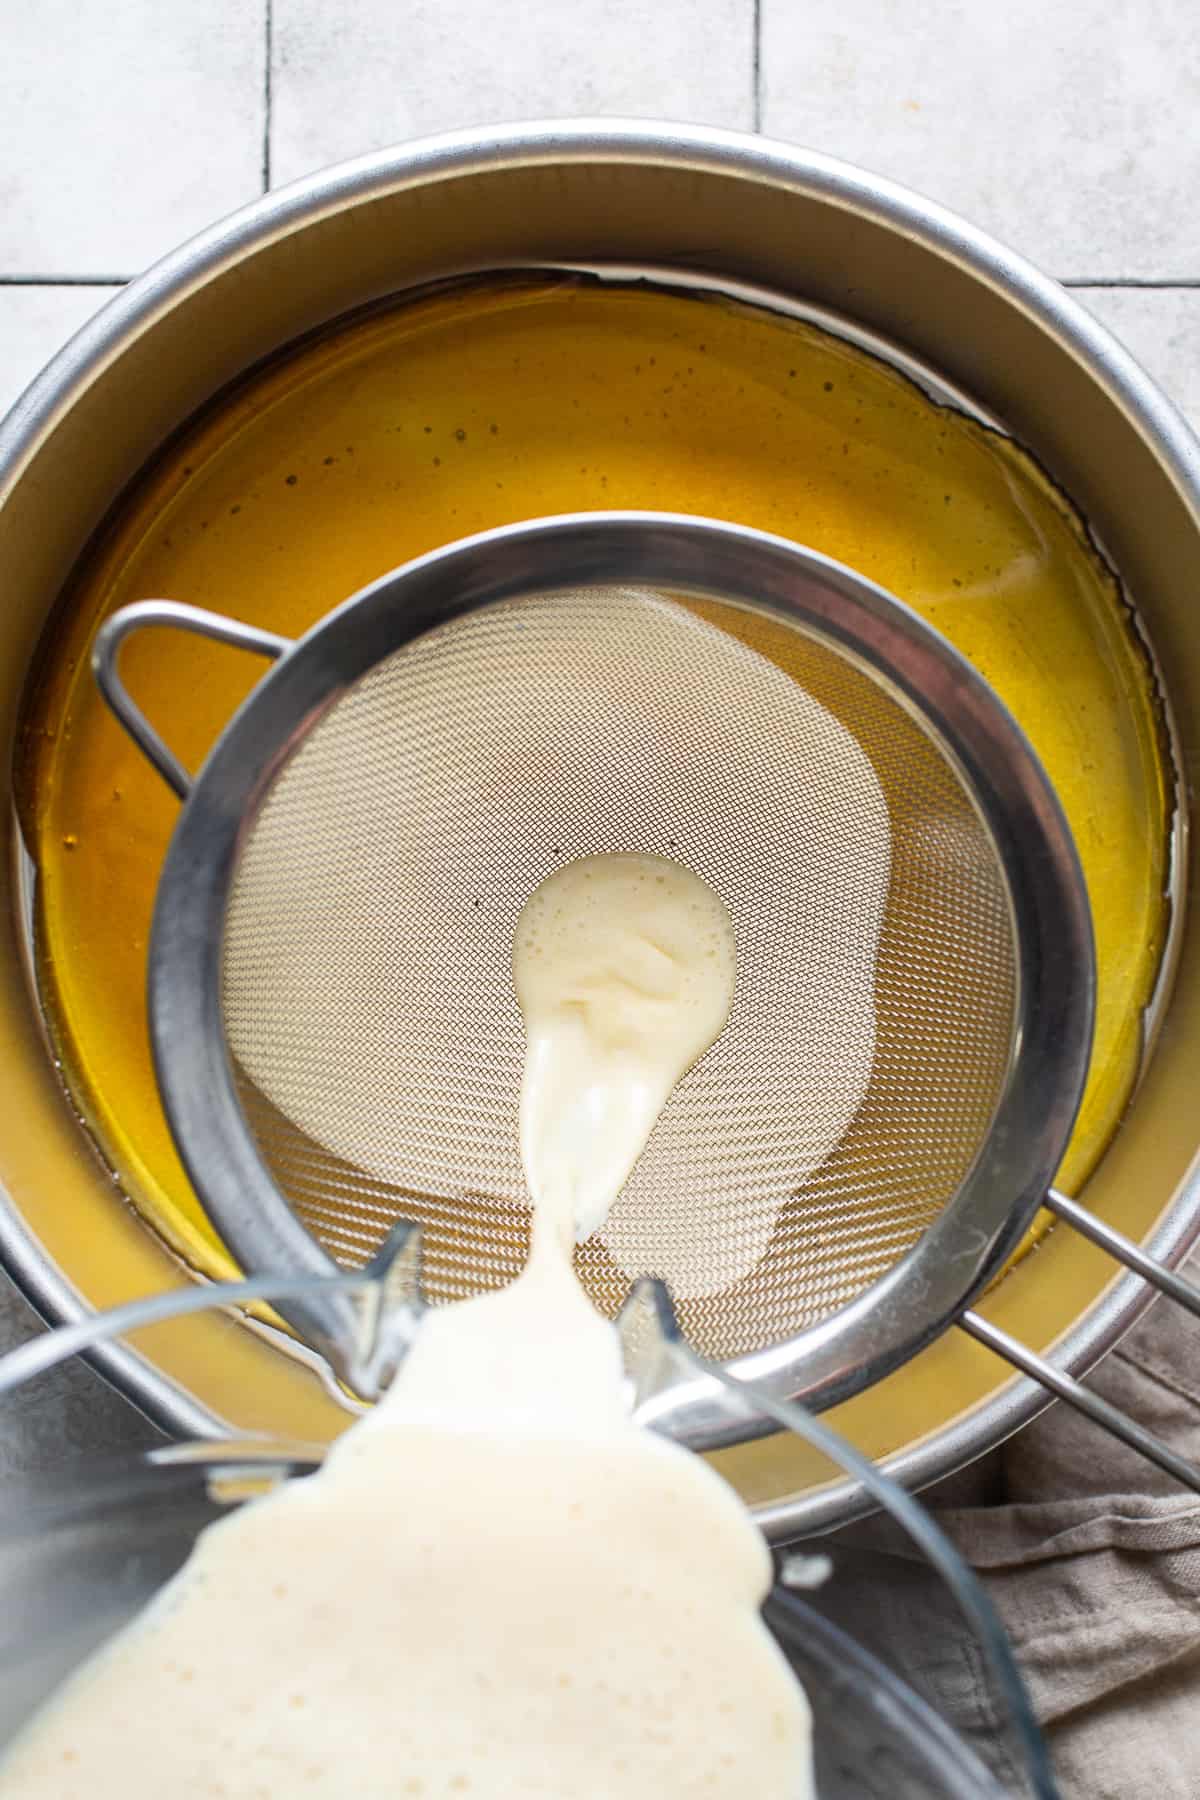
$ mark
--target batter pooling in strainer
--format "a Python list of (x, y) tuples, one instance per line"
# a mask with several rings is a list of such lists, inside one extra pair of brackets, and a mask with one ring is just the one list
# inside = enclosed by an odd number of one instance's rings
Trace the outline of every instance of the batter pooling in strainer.
[(538, 1224), (569, 1211), (573, 1239), (582, 1241), (603, 1223), (679, 1078), (708, 1050), (725, 1025), (733, 998), (735, 957), (732, 923), (721, 899), (691, 871), (667, 859), (629, 855), (594, 855), (577, 860), (556, 871), (529, 899), (519, 919), (514, 942), (514, 983), (526, 1026), (527, 1046), (520, 1115), (522, 1158)]
[(721, 1030), (733, 992), (733, 938), (722, 903), (688, 871), (654, 858), (589, 858), (556, 873), (527, 905), (516, 935), (514, 976), (529, 1035), (520, 1135), (534, 1210), (534, 1247), (525, 1272), (509, 1289), (430, 1314), (386, 1398), (332, 1448), (320, 1473), (244, 1507), (202, 1534), (183, 1572), (24, 1731), (0, 1766), (0, 1795), (38, 1800), (139, 1800), (169, 1792), (178, 1800), (255, 1800), (293, 1789), (317, 1800), (403, 1796), (567, 1800), (807, 1800), (811, 1793), (808, 1705), (757, 1613), (771, 1573), (765, 1545), (730, 1489), (699, 1460), (631, 1422), (616, 1333), (591, 1307), (570, 1269), (570, 1242), (602, 1220), (674, 1084)]

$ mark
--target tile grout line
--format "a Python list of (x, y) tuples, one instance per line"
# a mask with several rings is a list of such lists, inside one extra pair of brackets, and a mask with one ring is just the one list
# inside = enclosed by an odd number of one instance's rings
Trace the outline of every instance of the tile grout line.
[(273, 40), (273, 0), (264, 0), (264, 116), (261, 173), (263, 194), (269, 193), (271, 185), (272, 74)]
[(1191, 290), (1200, 289), (1200, 277), (1177, 277), (1155, 278), (1125, 277), (1064, 277), (1059, 279), (1059, 285), (1071, 290), (1082, 289), (1146, 290)]
[(0, 288), (50, 287), (55, 288), (84, 287), (107, 287), (118, 288), (126, 285), (134, 278), (127, 275), (103, 274), (34, 274), (0, 275)]
[(763, 111), (762, 61), (762, 0), (753, 0), (752, 21), (752, 111), (753, 129), (757, 134), (762, 131)]

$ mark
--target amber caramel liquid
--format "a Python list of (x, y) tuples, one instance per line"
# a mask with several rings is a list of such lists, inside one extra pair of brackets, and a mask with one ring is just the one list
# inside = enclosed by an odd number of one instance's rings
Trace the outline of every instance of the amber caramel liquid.
[[(651, 508), (724, 517), (778, 532), (852, 565), (913, 605), (974, 661), (1023, 723), (1059, 792), (1080, 849), (1095, 919), (1100, 999), (1090, 1083), (1060, 1181), (1077, 1188), (1113, 1133), (1139, 1068), (1143, 1013), (1158, 975), (1165, 928), (1170, 787), (1151, 669), (1119, 590), (1071, 507), (1020, 448), (965, 415), (938, 405), (892, 368), (816, 327), (742, 303), (642, 286), (550, 278), (480, 280), (341, 325), (258, 371), (178, 437), (136, 484), (82, 564), (54, 624), (41, 677), (27, 707), (22, 774), (24, 832), (38, 870), (38, 959), (46, 1006), (74, 1100), (133, 1202), (192, 1264), (216, 1276), (232, 1269), (180, 1166), (157, 1098), (144, 1017), (145, 956), (158, 871), (178, 812), (176, 802), (108, 714), (92, 685), (87, 652), (99, 621), (129, 600), (168, 596), (295, 636), (356, 589), (418, 553), (491, 525), (580, 509)], [(195, 768), (264, 665), (191, 636), (155, 630), (130, 642), (124, 664), (131, 690), (185, 762)]]

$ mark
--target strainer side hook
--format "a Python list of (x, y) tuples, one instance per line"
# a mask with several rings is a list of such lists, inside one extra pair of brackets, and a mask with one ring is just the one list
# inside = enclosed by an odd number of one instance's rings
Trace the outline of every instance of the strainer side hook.
[(168, 600), (155, 599), (133, 603), (105, 621), (97, 633), (92, 655), (93, 674), (104, 699), (139, 748), (179, 799), (187, 800), (193, 778), (133, 700), (121, 679), (119, 665), (121, 647), (129, 636), (146, 628), (158, 626), (184, 630), (274, 660), (292, 647), (292, 640), (221, 615)]

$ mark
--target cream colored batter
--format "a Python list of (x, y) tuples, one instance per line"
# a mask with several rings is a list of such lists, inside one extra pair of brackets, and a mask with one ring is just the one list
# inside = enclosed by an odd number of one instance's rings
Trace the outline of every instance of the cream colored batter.
[(601, 1222), (675, 1083), (721, 1031), (733, 996), (733, 932), (722, 903), (695, 875), (656, 858), (590, 857), (555, 873), (526, 906), (517, 931), (513, 972), (529, 1035), (520, 1132), (536, 1223), (527, 1270), (509, 1289), (430, 1314), (386, 1399), (334, 1446), (320, 1472), (248, 1505), (202, 1534), (183, 1572), (27, 1727), (0, 1766), (0, 1794), (18, 1800), (266, 1800), (286, 1791), (319, 1800), (393, 1797), (576, 1800), (810, 1800), (810, 1717), (804, 1696), (758, 1614), (771, 1575), (767, 1548), (730, 1488), (700, 1460), (632, 1423), (616, 1333), (583, 1296), (569, 1265), (570, 1242)]
[(567, 864), (545, 881), (527, 903), (518, 922), (514, 948), (514, 982), (526, 1026), (527, 1047), (521, 1104), (521, 1157), (539, 1221), (569, 1205), (572, 1236), (580, 1242), (603, 1224), (678, 1079), (708, 1050), (726, 1023), (733, 997), (735, 956), (732, 924), (723, 902), (705, 883), (676, 862), (648, 856), (594, 855)]

